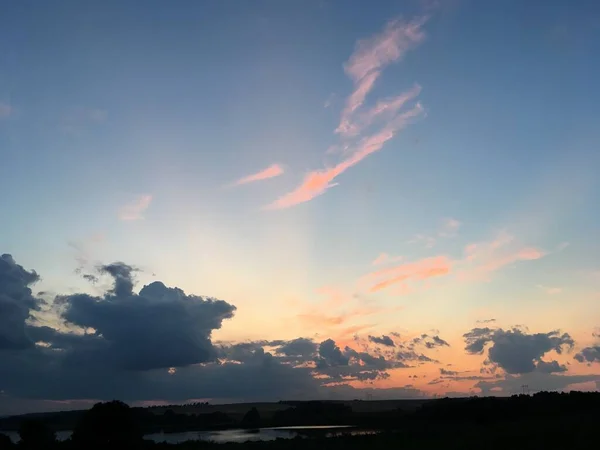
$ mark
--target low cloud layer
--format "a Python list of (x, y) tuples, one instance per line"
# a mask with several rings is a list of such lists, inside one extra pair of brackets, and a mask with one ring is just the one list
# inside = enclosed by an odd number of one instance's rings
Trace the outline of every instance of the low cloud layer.
[[(235, 401), (275, 400), (301, 398), (357, 398), (380, 380), (388, 379), (397, 371), (407, 378), (416, 378), (412, 370), (429, 365), (439, 365), (439, 349), (451, 347), (436, 331), (404, 337), (395, 332), (379, 335), (354, 336), (354, 340), (304, 337), (286, 340), (263, 340), (247, 342), (213, 342), (212, 333), (234, 317), (236, 307), (225, 301), (191, 294), (156, 281), (135, 291), (136, 268), (121, 262), (98, 266), (93, 277), (111, 277), (112, 284), (103, 295), (95, 296), (84, 293), (55, 296), (53, 301), (47, 303), (33, 295), (32, 286), (41, 278), (35, 271), (24, 268), (9, 255), (1, 255), (0, 260), (0, 386), (3, 405), (17, 405), (16, 399), (29, 399), (25, 402), (120, 398), (129, 402), (165, 400), (172, 402), (201, 398)], [(548, 356), (570, 350), (575, 344), (569, 334), (556, 331), (530, 333), (521, 328), (502, 329), (485, 327), (472, 329), (464, 335), (467, 353), (486, 356), (480, 376), (452, 368), (438, 367), (440, 377), (422, 380), (421, 385), (447, 388), (449, 383), (470, 381), (482, 392), (507, 392), (518, 382), (534, 376), (538, 386), (564, 388), (574, 383), (600, 380), (600, 375), (569, 375), (567, 366)], [(388, 390), (378, 390), (379, 396), (415, 397), (427, 394), (409, 385)], [(598, 363), (598, 347), (591, 346), (578, 350), (574, 360), (589, 364)], [(42, 311), (56, 315), (51, 327), (35, 318)], [(348, 383), (360, 383), (364, 390), (360, 391)], [(0, 414), (13, 411), (0, 408)]]

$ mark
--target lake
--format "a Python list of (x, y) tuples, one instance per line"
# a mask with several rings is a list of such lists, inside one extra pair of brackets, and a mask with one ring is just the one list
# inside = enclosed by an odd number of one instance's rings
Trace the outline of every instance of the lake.
[[(172, 433), (156, 433), (145, 435), (144, 438), (156, 442), (165, 442), (170, 444), (174, 444), (192, 440), (200, 440), (211, 441), (219, 443), (254, 441), (266, 441), (281, 438), (289, 439), (304, 435), (308, 432), (312, 433), (319, 432), (328, 437), (344, 434), (356, 435), (371, 434), (378, 433), (374, 430), (357, 429), (352, 426), (291, 426), (289, 427), (263, 428), (255, 430), (236, 429), (213, 431), (192, 431)], [(71, 435), (72, 431), (59, 431), (56, 434), (58, 440), (67, 440)], [(14, 431), (4, 431), (3, 433), (9, 436), (13, 442), (18, 442), (19, 438), (18, 432)]]

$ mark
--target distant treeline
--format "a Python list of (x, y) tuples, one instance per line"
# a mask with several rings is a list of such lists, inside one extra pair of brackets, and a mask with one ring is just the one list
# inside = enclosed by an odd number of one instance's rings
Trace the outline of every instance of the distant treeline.
[[(223, 413), (215, 412), (208, 414), (178, 414), (169, 409), (162, 414), (155, 414), (147, 409), (131, 408), (119, 401), (95, 404), (89, 411), (67, 414), (70, 418), (77, 417), (70, 440), (57, 443), (53, 429), (56, 425), (50, 415), (6, 419), (12, 424), (17, 424), (21, 439), (18, 445), (12, 444), (8, 438), (0, 434), (0, 449), (100, 450), (116, 448), (141, 449), (196, 449), (216, 446), (224, 450), (230, 447), (254, 447), (258, 449), (300, 449), (417, 448), (528, 448), (593, 448), (598, 445), (597, 431), (600, 420), (600, 393), (555, 393), (541, 392), (532, 396), (520, 395), (507, 398), (483, 397), (432, 400), (413, 411), (399, 409), (386, 411), (354, 412), (349, 404), (322, 401), (296, 402), (288, 409), (277, 411), (269, 418), (262, 418), (256, 408), (250, 409), (241, 420), (235, 420)], [(313, 425), (332, 425), (341, 424), (383, 430), (377, 435), (330, 438), (317, 437), (236, 444), (216, 444), (200, 441), (177, 444), (157, 444), (143, 439), (143, 435), (159, 428), (166, 431), (196, 430), (238, 427), (251, 429), (268, 426)]]

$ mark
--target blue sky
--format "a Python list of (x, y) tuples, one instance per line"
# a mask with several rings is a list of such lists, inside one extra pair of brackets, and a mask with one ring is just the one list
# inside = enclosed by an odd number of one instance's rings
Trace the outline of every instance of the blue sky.
[[(43, 276), (37, 288), (54, 293), (103, 290), (103, 285), (90, 285), (75, 272), (92, 272), (97, 265), (121, 260), (138, 268), (138, 288), (156, 278), (191, 293), (213, 295), (237, 305), (236, 318), (216, 332), (218, 338), (235, 340), (333, 334), (342, 340), (348, 337), (339, 329), (320, 328), (331, 313), (320, 288), (326, 287), (361, 308), (377, 306), (382, 316), (363, 311), (371, 331), (438, 329), (459, 342), (465, 329), (492, 314), (506, 327), (525, 323), (538, 332), (566, 328), (588, 345), (598, 320), (600, 185), (598, 181), (600, 101), (600, 5), (593, 1), (382, 1), (367, 7), (364, 1), (228, 1), (130, 2), (10, 2), (0, 16), (0, 237), (0, 250)], [(343, 168), (328, 183), (306, 194), (310, 176), (323, 177), (359, 154), (363, 141), (379, 133), (369, 127), (382, 117), (381, 130), (394, 130), (381, 146)], [(364, 288), (363, 280), (378, 276), (373, 261), (384, 252), (397, 281), (396, 290)], [(409, 93), (409, 99), (394, 113), (373, 113), (375, 107)], [(349, 105), (367, 77), (376, 72), (375, 81), (352, 111)], [(355, 134), (339, 132), (345, 119), (362, 128)], [(290, 193), (309, 195), (300, 202), (285, 196)]]

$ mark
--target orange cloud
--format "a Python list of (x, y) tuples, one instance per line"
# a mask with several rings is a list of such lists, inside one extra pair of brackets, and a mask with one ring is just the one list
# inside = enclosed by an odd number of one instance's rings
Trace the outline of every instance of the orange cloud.
[(400, 115), (388, 124), (384, 129), (377, 133), (361, 140), (354, 151), (351, 156), (341, 162), (332, 168), (311, 172), (305, 176), (304, 181), (293, 191), (281, 197), (271, 204), (266, 206), (265, 209), (280, 209), (289, 207), (306, 202), (322, 194), (328, 189), (338, 184), (333, 182), (334, 179), (349, 168), (355, 165), (371, 154), (381, 149), (385, 143), (389, 140), (413, 118), (417, 117), (423, 113), (423, 108), (418, 102), (412, 109)]
[(129, 204), (122, 207), (119, 213), (119, 219), (125, 221), (131, 221), (140, 220), (144, 218), (142, 214), (150, 205), (152, 201), (152, 195), (140, 195), (136, 200)]
[(390, 268), (375, 271), (363, 276), (362, 281), (369, 284), (369, 292), (376, 292), (396, 284), (403, 283), (399, 292), (407, 292), (409, 287), (403, 284), (409, 281), (417, 281), (446, 275), (451, 272), (452, 264), (449, 258), (445, 256), (435, 256), (437, 257), (426, 258), (419, 261), (403, 264)]
[(272, 164), (272, 165), (259, 172), (242, 178), (233, 183), (234, 186), (237, 186), (249, 183), (268, 179), (276, 177), (281, 175), (284, 173), (284, 169), (280, 165), (276, 164)]

